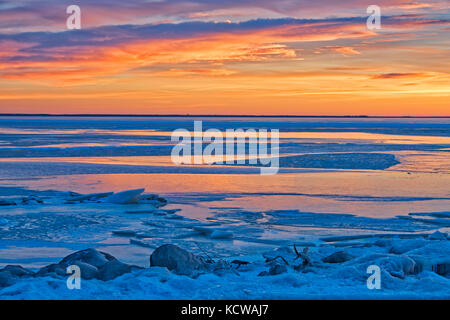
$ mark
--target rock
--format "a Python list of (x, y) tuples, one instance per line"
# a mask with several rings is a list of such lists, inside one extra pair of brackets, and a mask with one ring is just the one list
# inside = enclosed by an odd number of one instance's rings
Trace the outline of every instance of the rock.
[(85, 263), (80, 261), (76, 261), (71, 265), (75, 265), (79, 267), (80, 269), (80, 274), (82, 279), (88, 280), (96, 278), (98, 278), (99, 274), (99, 272), (98, 268), (90, 264)]
[(4, 200), (0, 200), (0, 206), (4, 206), (17, 205), (14, 201)]
[(287, 268), (286, 265), (276, 264), (269, 269), (269, 274), (272, 275), (278, 275), (287, 272)]
[(195, 226), (191, 228), (193, 229), (193, 230), (203, 235), (207, 235), (208, 236), (212, 234), (212, 233), (216, 230), (208, 227), (199, 226)]
[(230, 263), (232, 264), (236, 264), (237, 265), (236, 269), (238, 269), (242, 266), (249, 265), (250, 263), (251, 262), (240, 260), (234, 260)]
[(191, 253), (175, 245), (168, 244), (160, 247), (155, 250), (150, 257), (150, 266), (156, 266), (165, 267), (170, 270), (178, 274), (183, 275), (193, 275), (198, 272), (206, 271), (208, 270), (208, 266), (204, 260), (200, 257), (198, 257)]
[(431, 240), (447, 240), (447, 236), (448, 237), (447, 233), (443, 233), (439, 231), (436, 231), (428, 236), (428, 239)]
[(108, 202), (118, 204), (136, 204), (139, 202), (140, 196), (145, 190), (144, 188), (140, 189), (137, 189), (124, 191), (116, 193), (104, 199)]
[(259, 273), (258, 276), (272, 276), (281, 274), (287, 272), (287, 268), (286, 265), (276, 264), (275, 264), (270, 267), (269, 271), (264, 271)]
[(78, 261), (91, 265), (98, 268), (110, 261), (116, 260), (116, 258), (106, 253), (98, 251), (94, 249), (90, 248), (85, 250), (79, 251), (69, 255), (60, 261), (59, 263), (64, 269)]
[(128, 273), (132, 271), (132, 266), (121, 262), (117, 260), (113, 260), (108, 262), (101, 267), (99, 269), (99, 275), (98, 277), (100, 280), (107, 281), (114, 279), (126, 273)]
[(17, 280), (10, 272), (6, 271), (0, 271), (0, 288), (7, 287), (12, 285), (16, 283)]
[(208, 236), (212, 239), (230, 239), (234, 236), (233, 235), (231, 232), (220, 230), (215, 230)]
[(30, 276), (34, 275), (34, 272), (30, 270), (26, 269), (19, 265), (7, 265), (7, 266), (0, 270), (0, 272), (5, 271), (6, 271), (13, 275), (17, 277)]
[(323, 262), (328, 263), (342, 263), (350, 260), (354, 258), (353, 256), (344, 251), (338, 251), (322, 259)]
[(67, 269), (59, 264), (51, 264), (49, 265), (44, 267), (39, 270), (39, 271), (34, 275), (38, 277), (47, 276), (54, 276), (52, 277), (60, 276), (64, 277), (67, 275), (66, 270)]

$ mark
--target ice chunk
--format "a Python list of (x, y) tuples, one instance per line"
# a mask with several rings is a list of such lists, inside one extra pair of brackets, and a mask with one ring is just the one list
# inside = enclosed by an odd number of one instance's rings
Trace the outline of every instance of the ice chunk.
[(120, 204), (134, 204), (138, 203), (139, 199), (139, 195), (143, 193), (145, 190), (145, 188), (140, 188), (142, 189), (137, 189), (124, 191), (116, 193), (106, 198), (106, 201), (111, 203)]

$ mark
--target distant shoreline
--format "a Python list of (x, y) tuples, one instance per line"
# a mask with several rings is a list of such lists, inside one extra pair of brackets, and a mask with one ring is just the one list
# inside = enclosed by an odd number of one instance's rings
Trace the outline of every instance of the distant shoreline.
[(122, 114), (24, 114), (20, 113), (14, 114), (10, 113), (0, 114), (0, 117), (18, 117), (16, 116), (25, 117), (140, 117), (144, 118), (157, 117), (167, 117), (182, 118), (180, 117), (191, 118), (205, 117), (214, 118), (221, 118), (225, 117), (234, 118), (391, 118), (395, 119), (402, 118), (450, 118), (450, 116), (379, 116), (357, 115), (213, 115), (201, 114), (197, 115), (189, 114)]

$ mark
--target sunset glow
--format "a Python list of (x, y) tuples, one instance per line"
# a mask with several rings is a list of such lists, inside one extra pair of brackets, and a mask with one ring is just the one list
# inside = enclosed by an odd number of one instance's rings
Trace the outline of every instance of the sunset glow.
[(313, 2), (304, 0), (189, 1), (108, 1), (78, 1), (82, 14), (82, 30), (66, 30), (66, 7), (72, 3), (44, 1), (17, 1), (10, 5), (0, 5), (0, 113), (105, 114), (195, 114), (308, 115), (450, 116), (450, 25), (448, 1), (429, 1), (413, 2), (409, 0), (377, 1), (382, 11), (381, 30), (369, 30), (366, 25), (368, 1), (351, 0), (339, 1), (322, 0)]

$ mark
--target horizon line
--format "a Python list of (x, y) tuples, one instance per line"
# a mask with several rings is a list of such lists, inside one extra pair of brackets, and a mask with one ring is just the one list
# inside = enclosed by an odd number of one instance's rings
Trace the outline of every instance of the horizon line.
[(361, 115), (243, 115), (235, 114), (231, 115), (209, 114), (51, 114), (43, 113), (39, 114), (27, 113), (0, 113), (0, 117), (19, 116), (25, 116), (34, 117), (38, 116), (59, 117), (192, 117), (231, 117), (236, 118), (240, 117), (255, 118), (259, 117), (268, 118), (450, 118), (450, 116), (412, 116), (408, 115), (388, 116), (379, 115), (381, 116)]

